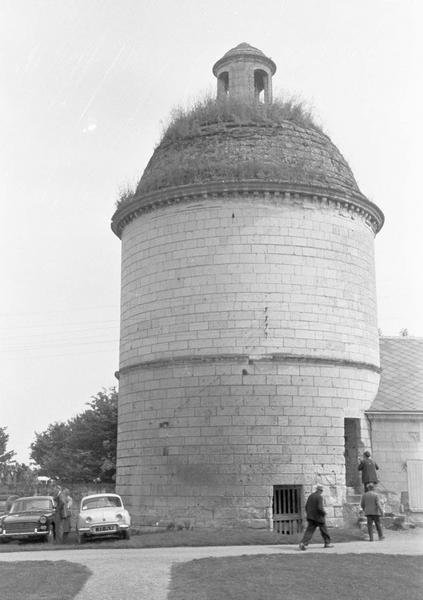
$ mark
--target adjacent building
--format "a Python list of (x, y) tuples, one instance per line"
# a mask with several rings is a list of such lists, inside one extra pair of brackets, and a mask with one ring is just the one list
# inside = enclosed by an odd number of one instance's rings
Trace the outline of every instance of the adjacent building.
[(379, 489), (390, 498), (393, 505), (402, 505), (402, 510), (409, 511), (415, 520), (423, 521), (423, 338), (407, 337), (381, 337), (380, 342), (380, 353), (382, 372), (380, 385), (376, 398), (366, 413), (370, 426), (373, 453), (380, 468), (379, 475), (381, 481)]

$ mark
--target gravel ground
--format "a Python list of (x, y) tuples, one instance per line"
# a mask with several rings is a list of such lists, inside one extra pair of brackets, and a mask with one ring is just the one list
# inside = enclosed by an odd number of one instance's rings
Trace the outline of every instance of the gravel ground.
[(299, 551), (297, 546), (247, 546), (163, 548), (141, 549), (104, 549), (100, 547), (90, 550), (59, 550), (55, 552), (46, 551), (1, 553), (0, 561), (38, 560), (66, 560), (86, 565), (93, 573), (82, 591), (76, 596), (75, 600), (133, 600), (137, 599), (166, 600), (171, 565), (176, 562), (183, 562), (198, 558), (262, 554), (280, 554), (297, 553), (300, 560), (310, 552), (343, 554), (348, 553), (374, 553), (416, 555), (423, 555), (423, 529), (400, 532), (386, 531), (386, 539), (380, 542), (359, 541), (340, 543), (331, 549), (324, 549), (317, 533), (315, 537), (316, 543), (310, 545), (306, 552)]

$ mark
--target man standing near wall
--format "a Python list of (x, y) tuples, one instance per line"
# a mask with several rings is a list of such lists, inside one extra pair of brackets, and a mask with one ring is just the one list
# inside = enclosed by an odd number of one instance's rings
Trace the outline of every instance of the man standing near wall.
[(361, 506), (365, 513), (367, 520), (367, 524), (369, 536), (369, 541), (373, 541), (373, 522), (375, 524), (380, 541), (384, 539), (383, 533), (380, 521), (380, 516), (383, 516), (383, 510), (378, 496), (374, 489), (373, 483), (369, 483), (367, 486), (367, 490), (363, 495), (361, 499)]
[(334, 546), (330, 544), (331, 539), (326, 526), (325, 519), (326, 512), (323, 507), (323, 486), (317, 485), (316, 490), (307, 499), (305, 507), (308, 525), (303, 537), (299, 545), (300, 550), (306, 550), (307, 547), (313, 535), (316, 528), (319, 527), (322, 536), (324, 541), (324, 548), (330, 548)]
[(54, 515), (55, 539), (56, 543), (63, 543), (63, 527), (62, 512), (64, 504), (62, 497), (62, 489), (60, 485), (56, 484), (55, 483), (52, 493), (55, 510)]
[(366, 492), (370, 483), (376, 485), (378, 482), (378, 478), (376, 472), (379, 468), (376, 462), (372, 459), (369, 451), (365, 451), (363, 454), (363, 458), (359, 461), (358, 470), (362, 472), (362, 482), (364, 487), (364, 491)]

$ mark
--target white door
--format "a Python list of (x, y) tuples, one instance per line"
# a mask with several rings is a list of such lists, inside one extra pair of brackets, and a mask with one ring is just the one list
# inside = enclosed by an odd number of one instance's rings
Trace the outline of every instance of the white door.
[(423, 460), (408, 460), (407, 463), (408, 487), (409, 495), (409, 502), (410, 510), (419, 512), (423, 510)]

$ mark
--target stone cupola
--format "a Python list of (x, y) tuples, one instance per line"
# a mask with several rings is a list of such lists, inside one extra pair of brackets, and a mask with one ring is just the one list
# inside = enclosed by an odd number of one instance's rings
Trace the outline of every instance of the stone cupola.
[(250, 102), (254, 101), (268, 104), (272, 102), (272, 77), (276, 71), (276, 65), (270, 58), (266, 57), (262, 51), (246, 43), (242, 43), (225, 53), (223, 57), (214, 64), (213, 73), (217, 78), (217, 98), (222, 99), (229, 97), (233, 99)]

